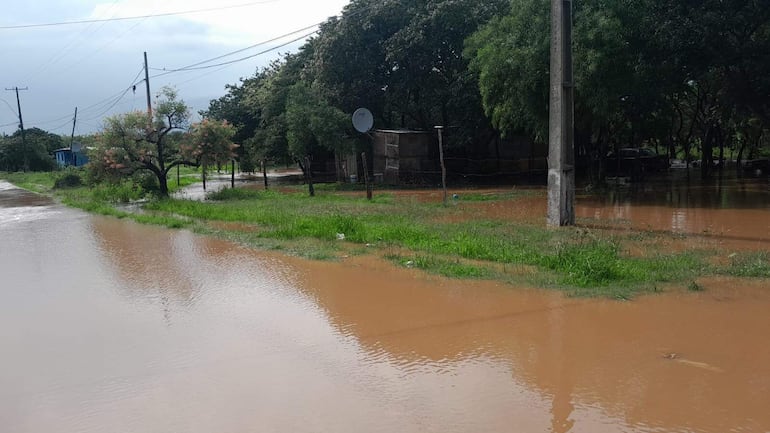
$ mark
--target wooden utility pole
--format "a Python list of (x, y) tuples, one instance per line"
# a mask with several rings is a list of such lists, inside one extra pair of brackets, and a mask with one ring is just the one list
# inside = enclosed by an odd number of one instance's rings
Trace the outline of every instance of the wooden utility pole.
[(548, 195), (547, 225), (553, 227), (575, 225), (574, 203), (575, 177), (574, 160), (574, 95), (572, 49), (572, 0), (551, 0), (551, 43), (549, 120)]
[(71, 135), (70, 145), (70, 149), (72, 160), (72, 165), (75, 166), (77, 165), (77, 159), (73, 145), (74, 145), (74, 137), (76, 126), (78, 108), (76, 106), (73, 121), (73, 125)]
[(146, 90), (147, 108), (149, 119), (152, 124), (152, 107), (149, 77), (149, 73), (147, 57), (147, 53), (144, 51), (144, 64), (145, 78)]
[(17, 87), (11, 88), (7, 88), (4, 90), (11, 91), (15, 91), (16, 95), (18, 111), (19, 121), (19, 126), (21, 131), (23, 159), (23, 171), (28, 171), (29, 167), (28, 159), (26, 142), (25, 137), (25, 131), (23, 121), (22, 113), (20, 103), (19, 90), (28, 90), (28, 87), (22, 88)]

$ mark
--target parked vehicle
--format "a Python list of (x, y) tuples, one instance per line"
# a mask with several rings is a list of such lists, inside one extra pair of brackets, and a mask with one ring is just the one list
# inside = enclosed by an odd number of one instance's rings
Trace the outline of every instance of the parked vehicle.
[(620, 148), (618, 154), (612, 151), (608, 153), (605, 159), (605, 166), (607, 174), (618, 176), (625, 176), (635, 178), (640, 178), (646, 173), (665, 171), (670, 167), (668, 156), (664, 155), (659, 155), (651, 149), (645, 148)]

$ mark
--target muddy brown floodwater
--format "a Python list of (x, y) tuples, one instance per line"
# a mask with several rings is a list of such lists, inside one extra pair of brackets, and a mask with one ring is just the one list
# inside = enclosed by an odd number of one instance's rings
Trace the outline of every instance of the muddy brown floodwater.
[(5, 432), (552, 432), (770, 432), (770, 288), (767, 281), (705, 280), (706, 292), (646, 296), (630, 302), (566, 298), (553, 292), (431, 277), (369, 258), (351, 258), (338, 263), (311, 262), (249, 250), (223, 241), (81, 213), (19, 191), (0, 181), (0, 431)]

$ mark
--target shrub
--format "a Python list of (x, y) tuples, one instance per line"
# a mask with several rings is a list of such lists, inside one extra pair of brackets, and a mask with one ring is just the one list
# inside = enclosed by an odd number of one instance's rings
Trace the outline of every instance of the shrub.
[(67, 171), (61, 175), (56, 178), (54, 182), (54, 189), (70, 188), (82, 186), (83, 185), (83, 181), (79, 173), (72, 171)]

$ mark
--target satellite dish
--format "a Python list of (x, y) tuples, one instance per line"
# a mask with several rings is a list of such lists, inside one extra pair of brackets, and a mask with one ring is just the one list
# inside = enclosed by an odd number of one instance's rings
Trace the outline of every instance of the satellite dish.
[(368, 109), (364, 108), (359, 108), (353, 113), (352, 120), (353, 125), (356, 130), (361, 133), (365, 133), (371, 130), (374, 124), (372, 113)]

